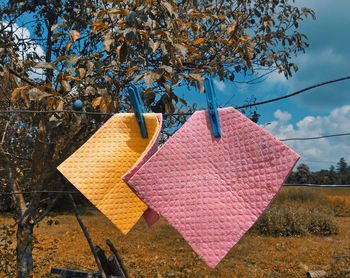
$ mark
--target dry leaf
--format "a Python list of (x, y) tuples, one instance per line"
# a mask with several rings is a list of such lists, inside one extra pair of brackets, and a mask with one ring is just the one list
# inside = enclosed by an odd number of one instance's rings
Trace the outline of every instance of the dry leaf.
[(68, 58), (65, 56), (60, 56), (62, 57), (58, 57), (54, 62), (55, 63), (61, 62), (62, 61)]
[(95, 98), (92, 102), (92, 107), (95, 109), (100, 106), (101, 102), (103, 98), (102, 96)]
[(163, 69), (169, 73), (172, 73), (173, 72), (173, 68), (169, 66), (165, 65), (162, 65), (158, 68)]
[(61, 111), (62, 111), (64, 107), (64, 103), (63, 100), (59, 100), (58, 104), (57, 105), (56, 110)]
[(11, 102), (14, 103), (18, 101), (18, 99), (22, 98), (22, 94), (25, 92), (27, 92), (29, 88), (29, 86), (24, 86), (16, 88), (15, 88), (12, 93), (11, 96)]
[(171, 16), (173, 16), (173, 15), (177, 17), (176, 7), (174, 7), (171, 3), (164, 1), (162, 1), (162, 5), (166, 8)]
[(82, 68), (79, 68), (78, 70), (80, 78), (84, 78), (86, 73), (86, 69)]
[(205, 39), (203, 38), (198, 38), (193, 41), (193, 45), (197, 45), (203, 43)]
[(46, 97), (51, 96), (53, 95), (48, 93), (43, 92), (36, 88), (33, 88), (28, 91), (29, 100), (32, 101), (39, 101)]
[(187, 48), (185, 47), (181, 44), (174, 44), (174, 45), (177, 51), (178, 50), (182, 55), (182, 56), (186, 56), (187, 54)]
[(90, 86), (88, 86), (85, 91), (85, 95), (92, 95), (96, 94), (96, 89), (94, 87)]
[(69, 33), (72, 40), (74, 42), (78, 39), (80, 38), (80, 34), (79, 32), (75, 30), (71, 30)]
[(59, 27), (61, 25), (57, 24), (55, 24), (51, 26), (50, 30), (53, 31)]
[(157, 41), (153, 44), (152, 51), (154, 52), (158, 49), (160, 44), (159, 45), (159, 41)]
[(66, 91), (71, 91), (71, 87), (68, 81), (67, 80), (63, 80), (62, 79), (61, 84), (65, 90)]
[(111, 37), (111, 33), (109, 33), (105, 35), (103, 44), (104, 48), (104, 50), (108, 52), (110, 51), (110, 47), (114, 41)]
[(192, 73), (188, 75), (190, 76), (190, 77), (198, 81), (204, 81), (204, 78), (199, 74)]
[(100, 31), (101, 30), (108, 29), (108, 25), (104, 23), (99, 21), (94, 21), (96, 22), (92, 23), (93, 31), (96, 32)]
[(34, 67), (35, 68), (39, 68), (52, 69), (56, 69), (56, 66), (54, 64), (47, 62), (41, 62), (37, 63)]
[(72, 44), (71, 40), (70, 42), (67, 43), (65, 48), (67, 52), (69, 50)]
[(144, 81), (148, 86), (152, 84), (154, 82), (158, 81), (160, 79), (161, 75), (153, 71), (150, 71), (144, 74)]
[(235, 21), (231, 24), (230, 25), (228, 28), (228, 32), (231, 33), (235, 31), (237, 23), (237, 21)]

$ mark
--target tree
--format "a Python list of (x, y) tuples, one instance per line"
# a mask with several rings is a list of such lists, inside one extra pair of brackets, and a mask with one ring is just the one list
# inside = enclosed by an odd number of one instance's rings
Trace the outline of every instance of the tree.
[(338, 173), (342, 174), (346, 173), (348, 169), (348, 165), (345, 159), (345, 158), (342, 157), (337, 164), (337, 168), (336, 169)]
[(342, 157), (337, 164), (337, 168), (336, 169), (339, 176), (340, 183), (342, 184), (346, 184), (350, 182), (350, 173), (347, 162), (346, 162), (345, 158)]
[[(7, 109), (57, 110), (72, 109), (72, 102), (78, 98), (84, 101), (84, 111), (119, 112), (128, 111), (130, 107), (126, 89), (134, 82), (141, 86), (144, 102), (150, 111), (174, 114), (192, 110), (185, 100), (173, 93), (176, 86), (195, 86), (203, 92), (203, 75), (207, 74), (235, 82), (235, 75), (245, 76), (247, 81), (261, 77), (272, 71), (277, 71), (289, 77), (298, 69), (291, 59), (308, 46), (306, 36), (297, 30), (301, 21), (308, 16), (315, 17), (311, 9), (295, 7), (292, 1), (278, 0), (176, 1), (135, 0), (87, 1), (34, 0), (25, 1), (8, 0), (0, 9), (0, 39), (1, 81), (9, 76), (16, 81), (16, 88), (7, 88), (2, 100), (10, 99)], [(57, 196), (37, 192), (49, 188), (62, 189), (64, 184), (55, 167), (78, 147), (107, 119), (109, 115), (90, 115), (59, 112), (50, 114), (35, 113), (25, 114), (13, 113), (1, 118), (0, 126), (2, 137), (0, 152), (1, 161), (7, 172), (5, 185), (12, 194), (16, 209), (17, 235), (17, 277), (28, 277), (32, 269), (32, 235), (35, 224), (42, 220), (57, 200)], [(25, 21), (24, 26), (35, 30), (35, 37), (20, 38), (16, 32), (21, 26), (15, 24)], [(183, 122), (184, 116), (166, 117), (166, 127)], [(37, 79), (33, 72), (38, 71), (45, 77)], [(25, 195), (18, 193), (25, 190), (36, 191)], [(36, 50), (40, 45), (44, 51), (43, 56)], [(34, 21), (25, 22), (29, 15)]]
[(311, 178), (312, 174), (311, 174), (309, 166), (303, 163), (302, 163), (297, 167), (297, 171), (295, 175), (296, 178), (298, 183), (303, 184), (311, 183)]
[(329, 171), (330, 184), (337, 184), (338, 182), (338, 178), (337, 174), (335, 170), (335, 167), (332, 165), (331, 164)]

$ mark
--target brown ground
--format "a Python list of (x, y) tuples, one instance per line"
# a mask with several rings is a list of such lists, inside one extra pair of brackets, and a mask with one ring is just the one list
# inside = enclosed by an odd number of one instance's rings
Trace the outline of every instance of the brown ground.
[[(315, 236), (291, 237), (263, 237), (248, 233), (242, 239), (229, 253), (214, 271), (208, 268), (174, 229), (163, 219), (149, 229), (142, 219), (127, 236), (122, 235), (101, 213), (94, 211), (82, 217), (95, 243), (107, 250), (104, 241), (109, 238), (119, 250), (132, 277), (154, 277), (158, 278), (173, 277), (305, 277), (306, 271), (311, 270), (324, 270), (328, 271), (340, 264), (350, 256), (350, 217), (340, 217), (334, 218), (339, 228), (339, 232), (336, 236), (324, 237)], [(51, 218), (59, 221), (58, 225), (49, 225), (43, 222), (35, 231), (37, 242), (34, 251), (34, 259), (36, 264), (34, 277), (44, 277), (50, 270), (51, 266), (85, 270), (96, 270), (93, 259), (85, 239), (76, 220), (73, 215), (61, 215)], [(350, 188), (348, 189), (339, 189), (325, 190), (331, 198), (338, 196), (350, 203)], [(0, 225), (11, 222), (10, 217), (0, 217)]]

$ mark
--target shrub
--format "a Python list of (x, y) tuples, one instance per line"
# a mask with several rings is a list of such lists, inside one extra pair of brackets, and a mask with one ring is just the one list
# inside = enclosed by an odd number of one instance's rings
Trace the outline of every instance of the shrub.
[(308, 221), (308, 225), (307, 229), (309, 233), (317, 235), (327, 236), (335, 234), (337, 234), (338, 230), (337, 227), (330, 217), (325, 215), (319, 214), (312, 214), (309, 216), (311, 216)]
[(350, 217), (350, 207), (348, 203), (344, 200), (340, 198), (336, 198), (334, 199), (328, 199), (327, 201), (327, 205), (328, 209), (332, 212), (334, 216), (341, 217)]
[(331, 235), (337, 233), (337, 227), (334, 223), (331, 218), (314, 210), (309, 210), (302, 207), (296, 208), (292, 208), (280, 206), (281, 207), (272, 207), (265, 212), (258, 220), (256, 224), (253, 226), (252, 231), (260, 235), (273, 236), (301, 236), (308, 233), (311, 234), (325, 236)]

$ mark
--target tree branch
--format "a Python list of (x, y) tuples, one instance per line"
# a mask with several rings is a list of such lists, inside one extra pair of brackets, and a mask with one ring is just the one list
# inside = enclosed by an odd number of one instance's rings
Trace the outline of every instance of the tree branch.
[(106, 243), (109, 247), (111, 251), (114, 255), (116, 257), (119, 269), (122, 272), (123, 278), (128, 278), (130, 277), (128, 272), (124, 264), (122, 259), (119, 254), (117, 250), (114, 246), (112, 242), (108, 239), (106, 242)]
[(26, 210), (26, 205), (24, 197), (22, 193), (14, 193), (19, 191), (18, 184), (17, 184), (15, 172), (16, 172), (15, 167), (12, 162), (7, 156), (4, 152), (3, 148), (0, 144), (0, 150), (5, 161), (5, 165), (8, 175), (8, 179), (9, 187), (13, 194), (12, 195), (16, 208), (17, 213), (18, 215), (18, 219), (21, 219), (24, 214)]
[(56, 203), (58, 199), (63, 195), (61, 194), (56, 194), (55, 198), (51, 200), (49, 204), (45, 210), (34, 220), (34, 225), (38, 224), (39, 222), (43, 220), (52, 209)]
[(6, 68), (8, 69), (10, 73), (11, 73), (22, 80), (23, 81), (30, 85), (35, 87), (35, 86), (39, 85), (35, 83), (35, 82), (24, 76), (23, 76), (15, 70), (10, 67)]
[(91, 252), (92, 252), (99, 270), (100, 271), (103, 278), (107, 278), (105, 273), (103, 269), (100, 261), (98, 257), (93, 243), (89, 233), (80, 216), (75, 202), (73, 197), (70, 193), (69, 195), (69, 198), (73, 208), (75, 215), (80, 226), (83, 232), (85, 237), (88, 242)]

